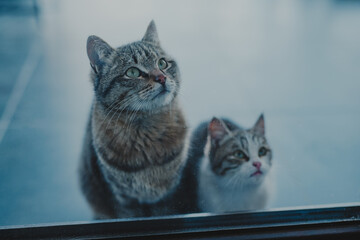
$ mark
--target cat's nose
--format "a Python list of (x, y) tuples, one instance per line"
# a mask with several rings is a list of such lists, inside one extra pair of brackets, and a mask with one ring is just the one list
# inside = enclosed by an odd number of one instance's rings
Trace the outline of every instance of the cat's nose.
[(255, 161), (254, 163), (253, 161), (253, 166), (257, 168), (259, 170), (261, 166), (261, 162)]
[(158, 82), (163, 85), (166, 83), (166, 77), (162, 74), (155, 76), (155, 82)]
[(166, 82), (166, 77), (161, 71), (157, 70), (156, 70), (152, 72), (151, 73), (151, 74), (155, 82), (157, 82), (163, 85), (164, 86)]

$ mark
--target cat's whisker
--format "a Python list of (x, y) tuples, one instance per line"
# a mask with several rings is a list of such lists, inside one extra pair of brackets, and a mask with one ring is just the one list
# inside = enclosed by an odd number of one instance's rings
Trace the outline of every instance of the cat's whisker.
[(238, 178), (236, 175), (237, 174), (233, 174), (230, 178), (228, 182), (227, 181), (227, 186), (235, 186), (237, 183), (239, 179)]
[(100, 127), (102, 126), (102, 125), (105, 121), (110, 113), (119, 103), (119, 102), (115, 100), (115, 101), (112, 102), (108, 108), (108, 111), (105, 117), (104, 116), (104, 120), (101, 122)]
[[(116, 110), (117, 116), (116, 122), (118, 121), (122, 113), (130, 104), (134, 106), (132, 107), (133, 109), (136, 104), (136, 97), (132, 97), (134, 98), (128, 99), (122, 107)], [(125, 117), (125, 122), (124, 124), (125, 128), (121, 131), (120, 131), (114, 136), (110, 142), (112, 144), (114, 144), (114, 140), (115, 142), (117, 140), (119, 135), (124, 134), (126, 135), (127, 134), (128, 126), (128, 120), (130, 116), (131, 116), (134, 111), (135, 110), (129, 110), (129, 115), (126, 119)], [(120, 112), (118, 111), (121, 110)]]
[(124, 122), (125, 128), (125, 132), (126, 132), (128, 127), (129, 121), (129, 119), (132, 115), (135, 110), (135, 107), (136, 109), (138, 99), (133, 98), (133, 99), (130, 100), (132, 101), (128, 101), (127, 104), (124, 105), (122, 109), (117, 115), (117, 120), (116, 120), (117, 122), (120, 117), (122, 113), (126, 108), (128, 106), (131, 104), (132, 105), (131, 110), (128, 111), (128, 115), (129, 116), (125, 117), (125, 124)]
[[(117, 114), (117, 116), (116, 123), (119, 119), (119, 118), (124, 110), (130, 105), (132, 105), (136, 100), (135, 98), (131, 98), (130, 100), (129, 98), (127, 102), (126, 100), (124, 104), (121, 108), (117, 109), (112, 117), (114, 117), (115, 114)], [(117, 138), (121, 133), (122, 135), (122, 131), (119, 131), (110, 142), (111, 142), (112, 145), (113, 143)], [(132, 109), (130, 112), (130, 116), (133, 111)], [(125, 126), (128, 125), (126, 124), (127, 120), (125, 120)], [(126, 133), (126, 128), (124, 129), (125, 131)], [(105, 130), (107, 129), (106, 127)], [(111, 119), (110, 120), (111, 122)]]
[(139, 95), (143, 97), (145, 100), (150, 94), (151, 89), (152, 91), (152, 86), (150, 86), (152, 85), (148, 86), (140, 91), (139, 90)]
[[(117, 106), (121, 105), (121, 103), (117, 102), (115, 102), (116, 104), (113, 103), (112, 105), (114, 106), (110, 108), (107, 114), (104, 118), (100, 125), (99, 124), (99, 129), (101, 129), (104, 124), (108, 119), (109, 115)], [(101, 132), (102, 131), (98, 131), (96, 135), (93, 137), (97, 138)]]
[[(131, 123), (131, 119), (135, 112), (135, 110), (137, 103), (135, 102), (136, 103), (132, 103), (132, 110), (128, 112), (128, 116), (125, 119), (125, 121), (123, 125), (123, 130), (125, 134), (125, 135), (129, 133), (128, 132), (131, 126), (130, 127)], [(117, 118), (117, 122), (121, 115), (121, 112), (119, 112)], [(119, 132), (118, 135), (122, 133), (120, 132)]]
[(121, 107), (114, 112), (109, 120), (107, 125), (105, 129), (106, 130), (111, 122), (112, 118), (118, 113), (119, 110), (120, 112), (120, 114), (130, 105), (136, 100), (136, 96), (133, 96), (129, 98), (119, 102), (120, 103), (116, 106), (122, 105)]
[(131, 128), (130, 127), (131, 123), (131, 119), (135, 112), (138, 104), (139, 103), (135, 102), (132, 105), (132, 109), (129, 113), (129, 114), (125, 120), (125, 125), (124, 123), (125, 128), (124, 130), (126, 135)]
[[(109, 112), (105, 118), (103, 122), (105, 123), (105, 121), (107, 121), (107, 125), (105, 129), (105, 131), (108, 127), (109, 122), (110, 123), (113, 116), (118, 110), (117, 107), (121, 106), (123, 104), (122, 102), (118, 102)], [(111, 116), (109, 115), (111, 111), (112, 112), (113, 112)], [(102, 126), (103, 125), (99, 126), (102, 127)]]
[(135, 119), (136, 115), (141, 108), (142, 106), (142, 102), (141, 100), (137, 102), (135, 106), (135, 112), (134, 110), (131, 116), (130, 115), (129, 121), (128, 130), (131, 130), (131, 125)]
[(228, 179), (227, 180), (227, 181), (225, 185), (227, 187), (232, 185), (234, 180), (234, 176), (232, 176)]

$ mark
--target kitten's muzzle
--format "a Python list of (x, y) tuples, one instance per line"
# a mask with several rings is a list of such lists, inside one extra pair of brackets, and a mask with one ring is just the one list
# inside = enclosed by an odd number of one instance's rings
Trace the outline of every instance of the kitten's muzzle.
[(261, 162), (256, 161), (252, 164), (256, 169), (257, 170), (253, 173), (252, 173), (250, 177), (260, 175), (261, 175), (264, 173), (260, 170), (261, 166)]
[(258, 170), (256, 171), (250, 175), (250, 177), (262, 175), (264, 173), (262, 171)]
[(260, 163), (262, 162), (255, 161), (254, 163), (253, 161), (253, 166), (256, 167), (257, 170), (260, 170), (262, 164)]

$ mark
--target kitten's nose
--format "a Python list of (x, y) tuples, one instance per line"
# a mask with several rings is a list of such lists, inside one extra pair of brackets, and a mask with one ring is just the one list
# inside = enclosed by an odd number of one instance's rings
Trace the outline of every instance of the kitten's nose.
[(257, 162), (253, 162), (253, 166), (254, 166), (259, 170), (261, 166), (261, 162), (255, 161)]

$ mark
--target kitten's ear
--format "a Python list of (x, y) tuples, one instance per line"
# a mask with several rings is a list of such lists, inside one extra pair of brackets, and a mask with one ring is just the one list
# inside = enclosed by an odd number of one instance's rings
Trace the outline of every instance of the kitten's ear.
[(156, 26), (153, 20), (152, 20), (148, 26), (147, 30), (143, 38), (142, 39), (143, 42), (148, 42), (156, 45), (160, 45), (160, 41), (159, 40), (157, 31)]
[(264, 116), (262, 113), (253, 127), (253, 130), (258, 134), (264, 136), (265, 134), (265, 129)]
[(212, 143), (217, 143), (226, 135), (230, 132), (223, 121), (215, 117), (211, 120), (211, 121), (208, 126), (208, 130), (210, 138)]
[(113, 48), (100, 38), (96, 36), (93, 35), (88, 37), (87, 42), (87, 54), (90, 61), (91, 66), (95, 72), (96, 73), (100, 72), (102, 67), (106, 63), (108, 58), (110, 55), (114, 50)]

